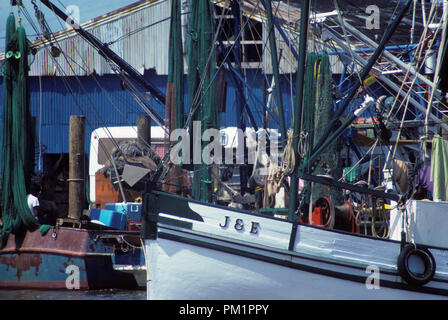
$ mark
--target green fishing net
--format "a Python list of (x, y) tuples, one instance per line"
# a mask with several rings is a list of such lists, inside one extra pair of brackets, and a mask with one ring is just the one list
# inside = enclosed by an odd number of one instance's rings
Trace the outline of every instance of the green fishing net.
[(16, 28), (15, 16), (11, 14), (7, 20), (6, 45), (6, 60), (3, 69), (4, 80), (3, 85), (4, 89), (3, 98), (3, 125), (1, 167), (1, 207), (3, 226), (1, 234), (1, 247), (5, 246), (10, 233), (16, 233), (25, 228), (29, 230), (36, 229), (39, 224), (29, 209), (26, 200), (27, 191), (26, 186), (29, 182), (34, 166), (34, 148), (31, 130), (32, 126), (29, 110), (28, 79), (28, 45), (24, 28), (20, 26)]
[[(191, 14), (189, 23), (188, 40), (188, 83), (190, 112), (193, 111), (193, 121), (200, 121), (201, 125), (201, 138), (203, 132), (210, 128), (219, 128), (219, 113), (217, 109), (218, 104), (216, 100), (215, 76), (216, 70), (216, 56), (214, 48), (214, 11), (212, 2), (205, 0), (195, 0), (190, 2)], [(203, 163), (194, 165), (193, 188), (193, 197), (198, 200), (208, 202), (212, 201), (212, 171), (212, 167), (207, 164)], [(195, 137), (191, 125), (189, 134), (193, 133), (193, 140), (200, 136)], [(203, 143), (203, 147), (208, 143)]]

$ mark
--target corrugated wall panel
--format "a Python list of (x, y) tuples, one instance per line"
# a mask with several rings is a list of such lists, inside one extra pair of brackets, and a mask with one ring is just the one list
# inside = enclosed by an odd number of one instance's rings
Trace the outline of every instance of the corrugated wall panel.
[[(275, 34), (277, 50), (277, 57), (280, 57), (281, 52), (281, 59), (279, 65), (279, 70), (280, 74), (293, 73), (297, 70), (297, 61), (294, 56), (291, 49), (288, 45), (282, 38), (280, 34), (275, 27)], [(272, 74), (272, 69), (271, 52), (268, 39), (267, 25), (263, 23), (263, 43), (267, 45), (263, 55), (263, 68), (264, 72), (268, 74)], [(290, 32), (286, 29), (285, 31), (286, 36), (290, 42), (291, 47), (293, 47), (297, 53), (298, 51), (298, 44), (297, 37), (297, 33)]]
[[(168, 71), (167, 63), (168, 49), (169, 20), (161, 21), (170, 16), (170, 1), (165, 0), (149, 1), (137, 5), (130, 13), (126, 10), (111, 16), (107, 15), (92, 22), (86, 23), (86, 30), (105, 43), (111, 43), (110, 47), (114, 52), (125, 60), (133, 67), (142, 73), (146, 70), (155, 69), (158, 75), (166, 75)], [(52, 75), (67, 76), (77, 75), (82, 76), (89, 75), (95, 72), (100, 75), (113, 73), (107, 61), (97, 53), (95, 49), (84, 39), (73, 32), (56, 34), (57, 41), (53, 40), (53, 44), (60, 48), (66, 56), (62, 55), (56, 59), (51, 57), (48, 47), (40, 49), (36, 55), (30, 70), (30, 75), (35, 76), (41, 75), (46, 76)]]
[[(85, 151), (89, 153), (89, 144), (91, 132), (98, 127), (107, 126), (130, 126), (136, 124), (138, 115), (145, 114), (127, 91), (123, 90), (118, 77), (114, 75), (79, 77), (80, 84), (75, 77), (62, 78), (58, 77), (42, 77), (42, 95), (40, 93), (39, 77), (30, 77), (30, 107), (32, 115), (36, 118), (36, 132), (41, 131), (41, 141), (43, 145), (43, 153), (68, 153), (69, 134), (69, 121), (70, 115), (86, 115)], [(263, 75), (255, 71), (247, 71), (247, 82), (253, 89), (248, 98), (249, 106), (259, 127), (262, 123), (262, 106), (263, 96), (262, 85)], [(237, 122), (236, 114), (237, 90), (232, 80), (228, 77), (228, 85), (226, 105), (226, 112), (221, 114), (221, 127), (236, 126)], [(285, 81), (282, 86), (283, 98), (285, 109), (286, 127), (290, 128), (292, 108), (289, 83)], [(164, 93), (167, 77), (147, 74), (144, 76), (153, 83)], [(160, 115), (164, 117), (164, 107), (154, 101), (148, 101)], [(271, 128), (278, 128), (278, 123), (271, 119), (267, 125)], [(0, 78), (0, 97), (3, 102), (3, 93), (2, 78)], [(64, 79), (73, 91), (73, 95), (68, 91), (65, 84)], [(187, 92), (184, 101), (187, 109)], [(247, 126), (252, 126), (245, 116)], [(101, 89), (95, 79), (101, 84)], [(42, 96), (42, 106), (40, 103)]]
[[(105, 43), (111, 43), (110, 48), (142, 74), (146, 70), (155, 70), (158, 75), (166, 75), (168, 71), (168, 51), (169, 43), (168, 39), (169, 31), (170, 1), (166, 0), (153, 1), (138, 4), (130, 10), (125, 9), (112, 15), (106, 15), (86, 24), (86, 29), (99, 39)], [(100, 75), (113, 73), (107, 61), (97, 53), (95, 49), (81, 37), (72, 32), (65, 35), (61, 33), (55, 37), (59, 39), (56, 45), (60, 46), (65, 55), (55, 58), (51, 57), (48, 48), (39, 50), (31, 67), (30, 75), (48, 75), (71, 76), (78, 75), (82, 76), (89, 75), (95, 72)], [(282, 74), (296, 72), (297, 62), (290, 49), (276, 30), (278, 52), (282, 51), (282, 57), (279, 67)], [(262, 66), (265, 73), (272, 74), (272, 68), (268, 45), (262, 57), (263, 62)], [(298, 51), (298, 30), (284, 29), (285, 32), (293, 47)], [(289, 13), (283, 8), (281, 13), (283, 17), (291, 15), (288, 19), (291, 23), (296, 22), (300, 14), (294, 11)], [(253, 17), (263, 22), (263, 43), (267, 44), (266, 18), (258, 15)], [(342, 65), (338, 59), (332, 59), (332, 73), (341, 73)], [(310, 37), (309, 48), (315, 47), (313, 41)]]
[[(86, 115), (86, 144), (88, 143), (91, 133), (95, 128), (103, 126), (117, 126), (136, 125), (137, 116), (144, 114), (128, 91), (122, 89), (119, 78), (113, 75), (91, 77), (41, 77), (42, 93), (40, 95), (39, 77), (30, 77), (30, 107), (32, 115), (36, 117), (37, 131), (42, 130), (42, 142), (47, 153), (68, 153), (68, 129), (70, 115)], [(250, 70), (247, 74), (247, 82), (254, 88), (249, 96), (248, 102), (258, 126), (261, 126), (263, 93), (261, 89), (261, 74)], [(226, 112), (221, 114), (221, 126), (236, 126), (237, 122), (236, 115), (236, 108), (237, 90), (232, 80), (228, 78), (228, 84)], [(144, 74), (146, 78), (156, 85), (164, 93), (167, 77)], [(282, 87), (284, 96), (286, 119), (290, 120), (289, 87), (286, 82)], [(164, 113), (164, 107), (153, 100), (148, 100), (152, 107), (163, 117)], [(0, 80), (0, 96), (3, 100), (3, 89)], [(270, 121), (270, 127), (277, 127), (276, 121)], [(187, 92), (184, 101), (187, 110)], [(72, 93), (68, 90), (66, 86), (71, 87)], [(86, 153), (89, 147), (86, 145)], [(101, 88), (95, 80), (100, 83)], [(249, 127), (250, 123), (246, 121)]]
[[(32, 115), (36, 117), (37, 129), (41, 126), (42, 133), (41, 137), (47, 153), (57, 153), (68, 152), (68, 129), (70, 115), (86, 115), (86, 143), (89, 141), (91, 132), (97, 127), (106, 126), (136, 125), (138, 115), (144, 114), (128, 91), (123, 90), (118, 77), (111, 75), (106, 76), (86, 77), (70, 77), (66, 78), (42, 77), (42, 104), (38, 77), (31, 77), (30, 82), (30, 107)], [(161, 91), (165, 90), (166, 77), (163, 76), (151, 79)], [(164, 107), (151, 100), (151, 106), (163, 117)], [(67, 88), (67, 84), (71, 88), (72, 94)], [(86, 153), (89, 147), (86, 145)]]

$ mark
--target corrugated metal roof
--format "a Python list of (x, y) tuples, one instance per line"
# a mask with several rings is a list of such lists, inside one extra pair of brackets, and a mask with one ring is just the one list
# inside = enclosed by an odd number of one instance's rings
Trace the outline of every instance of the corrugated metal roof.
[[(146, 70), (153, 70), (160, 75), (166, 75), (168, 71), (168, 51), (169, 43), (168, 38), (170, 22), (170, 0), (143, 0), (93, 19), (81, 25), (83, 29), (87, 30), (103, 42), (109, 44), (110, 48), (137, 70), (142, 73)], [(38, 51), (31, 64), (30, 71), (30, 76), (83, 76), (95, 73), (99, 75), (108, 74), (113, 74), (108, 62), (85, 40), (72, 29), (67, 29), (54, 34), (54, 42), (61, 50), (65, 56), (55, 58), (51, 57), (48, 40), (40, 39), (33, 42)], [(300, 9), (281, 2), (273, 2), (273, 13), (276, 19), (282, 26), (291, 44), (297, 52), (298, 46), (300, 15)], [(264, 8), (260, 1), (245, 0), (241, 2), (242, 14), (263, 24), (263, 33), (261, 41), (263, 45), (267, 44), (267, 29)], [(278, 54), (283, 54), (279, 65), (281, 74), (295, 73), (297, 62), (290, 49), (286, 43), (276, 31)], [(266, 74), (271, 74), (272, 70), (269, 46), (263, 51), (262, 62), (259, 66)], [(333, 73), (341, 73), (342, 65), (338, 59), (333, 59), (332, 68)], [(227, 3), (220, 0), (214, 0), (216, 5), (223, 6)], [(315, 41), (314, 36), (310, 35), (310, 42)]]

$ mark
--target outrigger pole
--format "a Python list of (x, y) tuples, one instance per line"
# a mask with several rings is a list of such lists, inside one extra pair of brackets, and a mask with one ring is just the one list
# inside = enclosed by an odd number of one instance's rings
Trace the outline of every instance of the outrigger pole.
[[(305, 68), (306, 59), (307, 41), (308, 25), (310, 5), (310, 0), (303, 0), (301, 6), (301, 22), (300, 27), (299, 50), (296, 89), (296, 96), (293, 123), (293, 151), (295, 159), (299, 159), (298, 147), (299, 141), (299, 135), (301, 131), (301, 121), (303, 105), (303, 92)], [(291, 177), (290, 190), (290, 197), (288, 215), (289, 221), (295, 221), (295, 211), (297, 206), (298, 188), (298, 166), (296, 165)], [(294, 243), (293, 238), (291, 243)], [(295, 232), (291, 233), (295, 235)]]
[[(288, 219), (294, 222), (293, 227), (297, 228), (297, 217), (295, 213), (297, 209), (298, 179), (300, 177), (307, 180), (349, 190), (368, 194), (396, 201), (402, 199), (399, 195), (358, 187), (331, 179), (317, 176), (304, 172), (305, 168), (314, 162), (320, 153), (344, 131), (356, 118), (362, 110), (358, 110), (349, 116), (344, 123), (336, 131), (331, 134), (335, 127), (339, 117), (345, 110), (361, 85), (363, 80), (367, 77), (371, 69), (381, 54), (389, 40), (411, 4), (412, 0), (408, 0), (392, 23), (389, 26), (377, 48), (360, 75), (361, 79), (356, 82), (334, 118), (312, 151), (311, 157), (307, 159), (299, 167), (298, 162), (291, 177), (289, 210)], [(303, 101), (303, 87), (306, 49), (309, 1), (303, 1), (301, 9), (301, 24), (299, 50), (299, 56), (297, 76), (296, 103), (294, 115), (293, 138), (293, 146), (296, 159), (299, 159), (298, 150), (298, 139), (301, 128), (301, 120)], [(290, 250), (294, 242), (294, 238), (290, 238)]]
[[(302, 168), (304, 168), (310, 164), (312, 166), (318, 155), (343, 132), (342, 127), (338, 129), (339, 133), (337, 137), (335, 134), (330, 136), (331, 132), (334, 130), (339, 118), (347, 108), (357, 91), (369, 74), (376, 61), (382, 53), (387, 43), (398, 26), (406, 12), (407, 12), (413, 0), (408, 0), (402, 8), (397, 16), (389, 26), (374, 53), (371, 57), (362, 71), (359, 78), (356, 78), (356, 82), (351, 89), (348, 95), (343, 102), (342, 106), (338, 110), (332, 121), (328, 126), (313, 149), (310, 158), (306, 160), (306, 162), (302, 164)], [(350, 125), (354, 121), (356, 117), (355, 117), (344, 123), (344, 129)]]
[[(287, 135), (286, 131), (284, 113), (283, 102), (281, 90), (281, 86), (279, 76), (279, 63), (277, 53), (277, 49), (275, 37), (275, 30), (273, 27), (273, 21), (271, 0), (266, 0), (266, 4), (263, 3), (265, 7), (266, 11), (268, 27), (268, 36), (270, 48), (271, 52), (270, 51), (271, 58), (273, 77), (275, 83), (276, 99), (278, 109), (279, 113), (280, 125), (280, 130), (282, 139), (281, 142), (282, 147), (285, 148), (287, 139)], [(304, 1), (307, 2), (308, 0)]]
[[(109, 48), (109, 47), (87, 31), (83, 29), (77, 24), (66, 14), (54, 5), (51, 1), (45, 0), (38, 0), (55, 13), (58, 17), (72, 25), (74, 30), (97, 49), (100, 55), (113, 61), (120, 69), (124, 71), (135, 81), (146, 90), (147, 90), (161, 103), (165, 106), (165, 95), (157, 88), (146, 81), (142, 75), (124, 60)], [(148, 104), (147, 107), (160, 123), (164, 123), (164, 119), (154, 110)]]

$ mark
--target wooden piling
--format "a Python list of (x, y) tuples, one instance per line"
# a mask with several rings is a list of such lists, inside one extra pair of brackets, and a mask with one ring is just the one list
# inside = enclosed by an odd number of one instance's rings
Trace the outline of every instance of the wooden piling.
[(84, 171), (85, 165), (84, 139), (85, 133), (85, 116), (75, 116), (70, 116), (69, 139), (69, 180), (68, 178), (69, 186), (69, 199), (68, 218), (79, 219), (84, 208), (85, 200), (85, 175)]
[(145, 146), (150, 146), (151, 144), (151, 118), (148, 116), (138, 116), (137, 123), (137, 131), (138, 139), (139, 143)]

